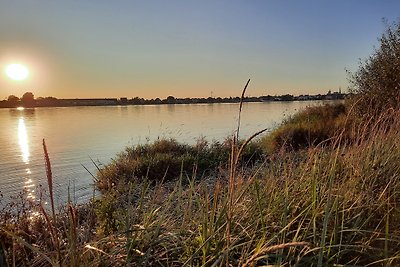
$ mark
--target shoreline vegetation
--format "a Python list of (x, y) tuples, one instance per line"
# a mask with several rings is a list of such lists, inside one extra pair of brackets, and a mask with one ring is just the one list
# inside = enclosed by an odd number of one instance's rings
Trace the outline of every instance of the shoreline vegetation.
[[(400, 93), (398, 87), (400, 83), (400, 24), (393, 24), (380, 38), (381, 45), (366, 62), (360, 62), (359, 70), (350, 76), (353, 96), (342, 103), (307, 108), (287, 119), (271, 133), (262, 136), (263, 130), (246, 139), (239, 135), (242, 104), (240, 100), (237, 133), (220, 143), (208, 143), (203, 140), (192, 146), (173, 140), (159, 140), (151, 144), (128, 147), (109, 164), (98, 168), (98, 173), (93, 175), (95, 186), (102, 194), (85, 205), (78, 206), (70, 201), (57, 212), (44, 203), (45, 198), (52, 204), (51, 150), (43, 141), (48, 187), (41, 196), (39, 203), (28, 202), (22, 198), (0, 212), (0, 265), (19, 266), (279, 266), (400, 266)], [(241, 97), (243, 101), (248, 81)]]
[(58, 107), (81, 106), (95, 106), (138, 105), (152, 105), (175, 104), (196, 104), (219, 103), (231, 103), (250, 102), (292, 101), (302, 101), (325, 100), (338, 100), (347, 98), (349, 94), (342, 93), (340, 89), (338, 92), (334, 92), (328, 91), (327, 94), (307, 95), (303, 95), (295, 96), (290, 94), (270, 96), (272, 95), (253, 97), (245, 97), (242, 99), (239, 97), (229, 97), (223, 98), (219, 97), (197, 98), (176, 98), (173, 96), (169, 96), (164, 99), (157, 98), (153, 99), (146, 99), (137, 97), (129, 99), (125, 97), (117, 98), (111, 98), (65, 99), (58, 99), (54, 97), (39, 97), (35, 99), (33, 92), (27, 92), (20, 98), (11, 94), (6, 100), (0, 101), (0, 108), (34, 107)]

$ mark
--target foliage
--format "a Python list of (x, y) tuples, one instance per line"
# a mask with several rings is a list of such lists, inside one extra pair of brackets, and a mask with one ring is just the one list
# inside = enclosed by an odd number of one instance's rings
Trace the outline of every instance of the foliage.
[(28, 107), (33, 106), (34, 102), (34, 94), (30, 92), (26, 92), (26, 94), (25, 92), (21, 98), (21, 102), (22, 102), (24, 106)]
[(319, 145), (327, 145), (331, 144), (335, 136), (341, 134), (343, 139), (348, 139), (349, 135), (348, 126), (350, 124), (350, 120), (347, 115), (347, 106), (341, 102), (337, 104), (311, 107), (309, 107), (303, 110), (286, 120), (276, 129), (269, 135), (263, 138), (262, 142), (265, 149), (269, 152), (278, 151), (282, 149), (297, 150)]
[(357, 94), (356, 101), (356, 107), (360, 116), (366, 115), (367, 117), (378, 114), (385, 110), (392, 108), (398, 109), (400, 106), (400, 21), (387, 26), (386, 30), (379, 39), (380, 45), (369, 58), (359, 64), (359, 69), (354, 73), (350, 74), (350, 81), (352, 85), (352, 92)]
[[(109, 164), (99, 171), (97, 186), (102, 191), (106, 191), (115, 186), (120, 186), (124, 187), (129, 181), (137, 179), (147, 179), (154, 182), (168, 181), (183, 175), (184, 179), (195, 177), (202, 177), (212, 175), (218, 167), (226, 167), (231, 149), (230, 141), (228, 140), (222, 143), (215, 142), (210, 144), (204, 140), (199, 140), (196, 145), (191, 146), (179, 143), (174, 139), (164, 140), (157, 141), (152, 144), (139, 145), (135, 147), (129, 147), (114, 160)], [(253, 163), (261, 158), (262, 150), (257, 146), (251, 143), (244, 152), (242, 159), (244, 163)]]
[(16, 96), (14, 95), (10, 95), (9, 97), (8, 95), (7, 101), (8, 101), (13, 104), (17, 103), (20, 99)]

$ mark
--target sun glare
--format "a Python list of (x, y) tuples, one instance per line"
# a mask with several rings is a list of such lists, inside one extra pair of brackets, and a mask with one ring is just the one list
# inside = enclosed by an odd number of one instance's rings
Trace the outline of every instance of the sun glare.
[(29, 73), (28, 69), (23, 65), (19, 64), (11, 64), (7, 66), (6, 71), (7, 76), (13, 80), (20, 81), (20, 80), (24, 80), (28, 77)]

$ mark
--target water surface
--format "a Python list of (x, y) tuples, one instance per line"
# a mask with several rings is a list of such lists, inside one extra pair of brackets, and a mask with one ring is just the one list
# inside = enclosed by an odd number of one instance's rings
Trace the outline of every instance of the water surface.
[[(92, 173), (96, 174), (96, 168), (92, 161), (106, 164), (128, 145), (142, 144), (153, 141), (159, 138), (176, 138), (179, 142), (195, 143), (201, 136), (210, 141), (222, 141), (228, 136), (233, 134), (237, 126), (238, 104), (194, 104), (188, 105), (121, 106), (93, 107), (44, 108), (28, 109), (0, 109), (0, 190), (3, 195), (2, 201), (3, 205), (20, 192), (26, 190), (25, 197), (32, 200), (37, 200), (38, 196), (39, 185), (47, 186), (42, 145), (42, 138), (46, 140), (53, 170), (56, 201), (60, 204), (66, 202), (69, 187), (70, 195), (75, 202), (84, 202), (92, 196), (93, 190), (93, 179), (84, 166)], [(245, 103), (243, 107), (241, 127), (240, 133), (242, 138), (247, 138), (255, 132), (264, 128), (271, 129), (281, 122), (283, 118), (298, 110), (317, 102), (266, 102), (262, 103)]]

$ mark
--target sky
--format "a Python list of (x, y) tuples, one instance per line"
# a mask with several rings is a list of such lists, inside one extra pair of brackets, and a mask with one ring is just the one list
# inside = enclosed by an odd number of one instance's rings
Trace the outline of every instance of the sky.
[[(247, 80), (251, 79), (247, 94), (251, 96), (285, 94), (312, 94), (325, 93), (329, 90), (336, 91), (340, 86), (344, 92), (348, 85), (346, 70), (356, 71), (360, 59), (365, 59), (371, 54), (385, 28), (384, 18), (389, 22), (399, 21), (400, 1), (394, 0), (339, 0), (335, 1), (315, 0), (240, 0), (168, 0), (141, 1), (129, 0), (65, 0), (0, 0), (0, 100), (12, 94), (19, 96), (30, 90), (36, 97), (53, 96), (59, 98), (86, 98), (125, 97), (164, 98), (170, 95), (181, 97), (238, 96)], [(13, 81), (5, 73), (6, 66), (13, 63), (26, 65), (30, 73), (27, 79), (22, 81)]]

